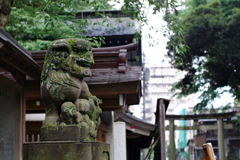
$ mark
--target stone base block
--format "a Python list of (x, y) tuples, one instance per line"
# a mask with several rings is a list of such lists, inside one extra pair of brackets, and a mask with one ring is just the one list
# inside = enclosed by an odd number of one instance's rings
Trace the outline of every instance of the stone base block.
[(86, 124), (86, 126), (82, 125), (83, 126), (75, 125), (68, 125), (66, 126), (43, 126), (41, 129), (41, 141), (79, 141), (85, 141), (83, 140), (94, 141), (95, 139), (95, 138), (89, 134), (89, 128)]
[(68, 141), (70, 142), (65, 142), (47, 141), (49, 142), (28, 143), (24, 143), (23, 146), (23, 160), (110, 160), (109, 149), (109, 144), (101, 142), (94, 141), (76, 142)]

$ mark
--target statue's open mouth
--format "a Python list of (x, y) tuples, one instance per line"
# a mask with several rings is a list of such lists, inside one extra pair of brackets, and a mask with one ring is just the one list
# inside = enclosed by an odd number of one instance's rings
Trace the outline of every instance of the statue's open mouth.
[(76, 61), (77, 63), (77, 65), (84, 67), (91, 67), (89, 66), (93, 65), (92, 61), (88, 59), (84, 58), (80, 58)]

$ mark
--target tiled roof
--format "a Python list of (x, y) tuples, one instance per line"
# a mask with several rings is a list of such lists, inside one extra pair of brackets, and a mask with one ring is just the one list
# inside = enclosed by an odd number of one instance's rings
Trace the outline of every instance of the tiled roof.
[(108, 68), (96, 69), (92, 69), (92, 76), (90, 77), (85, 77), (84, 80), (89, 84), (98, 84), (115, 83), (128, 82), (141, 80), (141, 75), (142, 67), (136, 66), (127, 66), (126, 72), (124, 73), (118, 73), (118, 69), (116, 68)]

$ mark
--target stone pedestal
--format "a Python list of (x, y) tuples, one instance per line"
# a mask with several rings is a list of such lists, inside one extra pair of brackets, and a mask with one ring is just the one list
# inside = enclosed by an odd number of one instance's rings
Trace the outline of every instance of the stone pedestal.
[(83, 125), (68, 125), (66, 126), (43, 126), (41, 129), (41, 142), (32, 142), (23, 144), (23, 160), (110, 160), (110, 145), (106, 143), (95, 141), (94, 132), (89, 129), (89, 126)]
[(87, 126), (81, 125), (83, 126), (77, 125), (69, 125), (65, 126), (45, 126), (41, 128), (41, 141), (84, 141), (88, 140), (89, 141), (93, 141), (95, 140), (94, 136), (91, 136), (89, 127)]
[(84, 141), (80, 142), (72, 141), (45, 141), (47, 142), (29, 143), (24, 143), (23, 146), (23, 160), (109, 160), (109, 144), (104, 143), (95, 141)]

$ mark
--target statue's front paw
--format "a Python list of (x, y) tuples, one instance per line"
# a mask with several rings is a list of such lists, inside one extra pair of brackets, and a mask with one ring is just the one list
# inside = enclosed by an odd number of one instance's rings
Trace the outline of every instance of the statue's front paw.
[(84, 120), (81, 120), (89, 125), (91, 122), (90, 118), (89, 117), (87, 114), (82, 114), (82, 119)]
[(84, 113), (91, 111), (90, 110), (90, 105), (88, 100), (84, 99), (78, 99), (75, 101), (75, 105), (76, 105), (79, 112)]
[(75, 104), (74, 104), (71, 102), (64, 102), (61, 107), (61, 113), (69, 117), (72, 117), (75, 111), (76, 111), (76, 107)]
[(94, 111), (96, 115), (95, 119), (96, 117), (96, 119), (99, 118), (102, 113), (102, 109), (99, 107), (95, 107)]
[(61, 122), (60, 125), (61, 126), (66, 126), (66, 123), (65, 122)]
[(101, 100), (95, 96), (92, 96), (92, 98), (94, 102), (95, 106), (99, 106)]
[(82, 114), (76, 111), (74, 114), (76, 124), (79, 124), (83, 119), (82, 115), (80, 115)]

